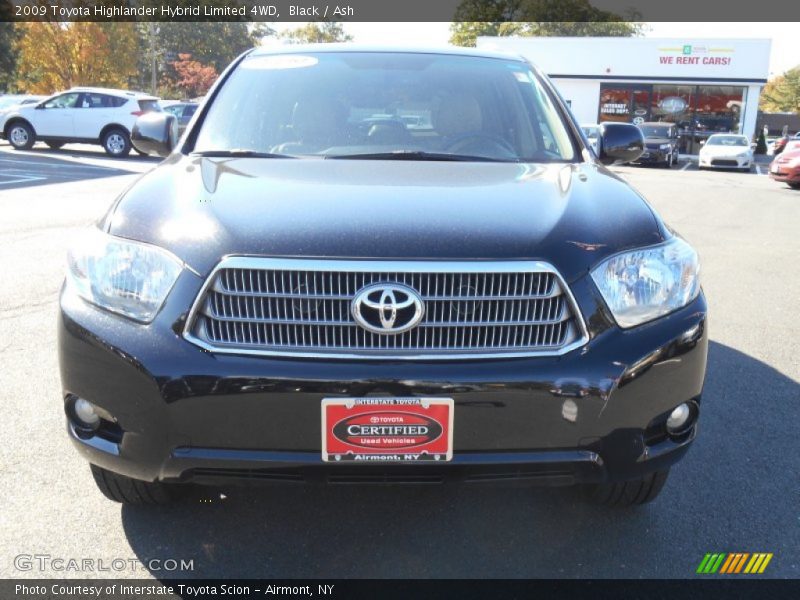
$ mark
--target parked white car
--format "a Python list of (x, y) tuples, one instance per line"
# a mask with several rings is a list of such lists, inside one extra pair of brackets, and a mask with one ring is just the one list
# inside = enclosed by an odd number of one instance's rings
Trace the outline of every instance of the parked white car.
[(156, 97), (139, 92), (112, 89), (81, 87), (63, 92), (35, 104), (14, 107), (0, 116), (0, 137), (6, 138), (14, 148), (21, 150), (31, 148), (36, 141), (43, 141), (56, 150), (66, 143), (89, 143), (102, 145), (107, 154), (116, 157), (126, 156), (131, 152), (130, 132), (137, 118), (147, 112), (161, 110)]
[(699, 169), (712, 168), (735, 169), (749, 171), (754, 160), (753, 152), (749, 140), (746, 136), (735, 134), (713, 134), (706, 141), (699, 153)]

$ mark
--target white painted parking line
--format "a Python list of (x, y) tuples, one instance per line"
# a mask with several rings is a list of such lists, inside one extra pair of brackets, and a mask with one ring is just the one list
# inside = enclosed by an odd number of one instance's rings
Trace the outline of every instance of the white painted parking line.
[[(109, 167), (74, 163), (70, 164), (60, 164), (49, 162), (30, 160), (25, 160), (22, 164), (27, 165), (40, 165), (52, 169), (91, 169), (108, 171), (109, 170), (120, 170), (116, 167)], [(6, 163), (21, 164), (21, 161), (17, 160), (0, 158), (0, 163)]]
[(692, 163), (691, 162), (687, 162), (679, 169), (682, 171), (687, 169)]
[(18, 183), (23, 183), (33, 181), (43, 180), (47, 177), (36, 176), (22, 175), (17, 175), (12, 179), (4, 180), (0, 179), (0, 186), (13, 184)]
[(758, 175), (762, 175), (763, 174), (761, 170), (760, 165), (756, 164), (755, 167), (756, 171)]

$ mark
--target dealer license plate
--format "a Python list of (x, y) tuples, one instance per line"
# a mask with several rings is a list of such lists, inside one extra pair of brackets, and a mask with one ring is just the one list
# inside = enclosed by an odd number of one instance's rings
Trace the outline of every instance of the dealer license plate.
[(781, 172), (779, 167), (776, 163), (776, 165), (772, 165), (771, 170), (774, 174), (780, 174)]
[(450, 461), (452, 457), (453, 413), (453, 400), (449, 398), (371, 398), (328, 398), (322, 400), (322, 460), (328, 462), (348, 462), (353, 463)]

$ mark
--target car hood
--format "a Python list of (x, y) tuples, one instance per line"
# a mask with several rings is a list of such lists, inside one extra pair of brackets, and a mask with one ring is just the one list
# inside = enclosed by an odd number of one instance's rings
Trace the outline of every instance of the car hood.
[(594, 164), (547, 164), (291, 159), (213, 159), (175, 155), (141, 178), (119, 199), (102, 224), (111, 234), (164, 246), (201, 274), (206, 274), (225, 255), (242, 255), (404, 259), (538, 259), (553, 263), (568, 280), (582, 275), (605, 256), (626, 248), (655, 244), (670, 236), (644, 200), (630, 187), (604, 167)]
[(25, 105), (12, 105), (0, 110), (0, 121), (4, 122), (12, 116), (26, 116), (26, 118), (30, 118), (37, 104), (27, 104)]
[(800, 158), (800, 148), (795, 150), (785, 151), (778, 156), (774, 158), (773, 162), (780, 162), (785, 163), (795, 159)]

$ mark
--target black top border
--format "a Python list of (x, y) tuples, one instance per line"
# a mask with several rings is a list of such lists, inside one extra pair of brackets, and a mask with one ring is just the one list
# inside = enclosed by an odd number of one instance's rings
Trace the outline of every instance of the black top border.
[(88, 21), (101, 22), (124, 21), (222, 21), (279, 22), (334, 21), (367, 22), (457, 22), (470, 21), (493, 22), (599, 22), (618, 21), (641, 22), (709, 22), (709, 33), (713, 34), (713, 24), (719, 22), (784, 22), (800, 21), (800, 3), (783, 0), (702, 0), (529, 0), (203, 0), (0, 0), (0, 21)]
[(76, 599), (100, 598), (104, 600), (163, 600), (219, 598), (229, 597), (244, 600), (260, 598), (298, 598), (311, 597), (328, 600), (378, 599), (382, 600), (437, 599), (479, 600), (494, 599), (534, 599), (567, 598), (571, 600), (673, 600), (677, 598), (701, 598), (705, 600), (795, 599), (800, 591), (800, 580), (749, 579), (743, 575), (739, 577), (700, 577), (682, 580), (660, 580), (624, 579), (564, 580), (542, 579), (533, 580), (501, 579), (467, 580), (429, 579), (425, 580), (373, 579), (340, 580), (334, 579), (164, 579), (160, 580), (148, 579), (12, 579), (0, 580), (0, 590), (3, 600), (17, 598), (29, 600)]

